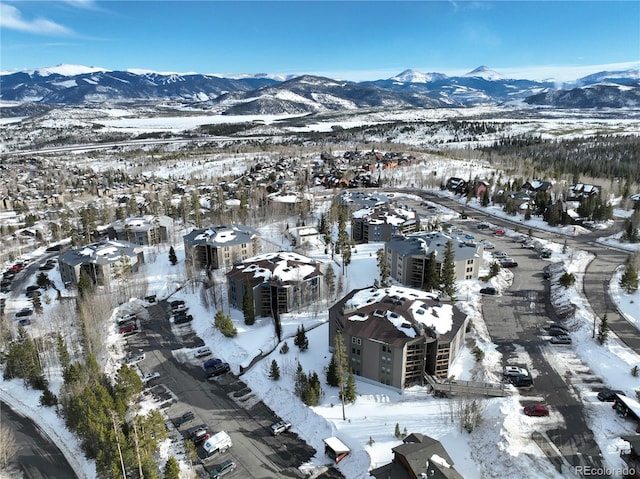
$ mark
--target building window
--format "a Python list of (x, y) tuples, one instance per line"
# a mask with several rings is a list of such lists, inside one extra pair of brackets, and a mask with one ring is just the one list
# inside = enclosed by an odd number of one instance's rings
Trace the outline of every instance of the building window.
[(361, 354), (361, 350), (358, 348), (352, 348), (352, 354), (356, 355), (360, 355)]
[(466, 264), (469, 265), (473, 265), (474, 261), (473, 259), (469, 259)]
[(362, 343), (362, 342), (361, 338), (353, 337), (350, 339), (352, 340), (352, 344), (361, 345)]
[(473, 272), (473, 267), (467, 267), (466, 270), (467, 273), (472, 272)]

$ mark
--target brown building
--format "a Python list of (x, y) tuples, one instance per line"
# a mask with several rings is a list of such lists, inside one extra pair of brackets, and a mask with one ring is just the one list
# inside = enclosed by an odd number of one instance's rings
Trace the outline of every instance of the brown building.
[(399, 389), (418, 384), (423, 384), (425, 373), (443, 378), (449, 376), (449, 368), (464, 343), (467, 317), (452, 304), (438, 302), (434, 294), (406, 287), (391, 286), (387, 288), (366, 288), (352, 291), (329, 309), (329, 347), (333, 351), (336, 333), (341, 332), (346, 346), (349, 365), (356, 375)]
[(479, 270), (483, 254), (483, 247), (470, 241), (456, 236), (438, 232), (421, 232), (405, 236), (395, 236), (385, 244), (385, 251), (391, 277), (400, 283), (411, 287), (422, 288), (425, 280), (425, 275), (432, 252), (435, 253), (436, 269), (440, 271), (444, 260), (447, 243), (451, 242), (453, 247), (456, 281), (461, 281), (478, 277)]
[(352, 214), (352, 228), (351, 232), (353, 241), (357, 243), (363, 243), (389, 241), (393, 236), (411, 233), (419, 230), (420, 224), (420, 220), (417, 211), (386, 204), (358, 210)]
[(211, 226), (207, 228), (194, 230), (183, 237), (186, 261), (201, 269), (213, 270), (223, 268), (229, 268), (237, 261), (241, 261), (260, 253), (260, 234), (253, 228), (242, 225), (222, 225), (220, 226)]
[(255, 312), (255, 316), (272, 316), (307, 306), (321, 298), (322, 275), (320, 262), (292, 252), (265, 253), (248, 259), (234, 265), (232, 270), (227, 275), (229, 305), (242, 310), (245, 291), (247, 285), (251, 286)]

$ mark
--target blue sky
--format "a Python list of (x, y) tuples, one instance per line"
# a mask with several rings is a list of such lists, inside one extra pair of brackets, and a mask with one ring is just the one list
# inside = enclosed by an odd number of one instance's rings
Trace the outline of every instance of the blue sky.
[(352, 80), (388, 78), (408, 68), (423, 72), (464, 73), (485, 64), (506, 77), (569, 80), (600, 70), (628, 68), (640, 62), (640, 2), (520, 1), (475, 2), (469, 1), (342, 1), (259, 1), (115, 1), (81, 0), (20, 1), (0, 0), (0, 70), (21, 70), (63, 64), (72, 64), (101, 67), (111, 70), (146, 69), (160, 72), (317, 74)]

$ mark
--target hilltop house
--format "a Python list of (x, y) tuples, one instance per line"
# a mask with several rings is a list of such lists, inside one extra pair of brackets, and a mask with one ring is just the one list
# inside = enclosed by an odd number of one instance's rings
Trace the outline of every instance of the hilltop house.
[(223, 268), (230, 268), (236, 261), (245, 259), (260, 253), (260, 234), (253, 228), (242, 225), (223, 225), (219, 226), (211, 226), (207, 228), (194, 230), (183, 237), (186, 261), (201, 269), (213, 270)]
[(439, 232), (421, 232), (403, 236), (395, 236), (385, 244), (385, 251), (391, 277), (402, 284), (422, 289), (425, 281), (425, 276), (432, 251), (435, 255), (436, 269), (440, 271), (444, 262), (445, 250), (449, 241), (453, 246), (456, 280), (459, 281), (478, 277), (483, 251), (482, 246), (458, 237)]
[(234, 265), (232, 270), (227, 273), (229, 305), (242, 310), (244, 296), (247, 286), (251, 287), (252, 297), (256, 316), (272, 316), (276, 314), (285, 313), (311, 304), (321, 296), (322, 288), (320, 262), (292, 252), (277, 252), (264, 254), (249, 258)]
[(110, 288), (112, 281), (123, 274), (124, 270), (134, 272), (138, 271), (140, 264), (144, 263), (143, 247), (124, 241), (103, 241), (84, 246), (77, 249), (72, 249), (61, 253), (58, 260), (61, 279), (65, 285), (77, 286), (82, 272), (86, 272), (94, 284)]
[(423, 384), (425, 374), (448, 377), (450, 365), (464, 344), (467, 316), (453, 305), (440, 303), (434, 294), (411, 288), (393, 286), (386, 288), (366, 288), (352, 291), (329, 309), (329, 348), (334, 351), (336, 333), (341, 333), (346, 346), (348, 363), (355, 374), (363, 378), (400, 389), (416, 384)]

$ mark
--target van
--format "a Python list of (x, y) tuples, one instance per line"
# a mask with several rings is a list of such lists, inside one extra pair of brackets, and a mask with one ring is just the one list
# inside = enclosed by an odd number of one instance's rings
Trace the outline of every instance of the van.
[(196, 358), (200, 358), (208, 356), (212, 354), (211, 348), (207, 347), (201, 347), (196, 350), (195, 355)]

